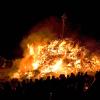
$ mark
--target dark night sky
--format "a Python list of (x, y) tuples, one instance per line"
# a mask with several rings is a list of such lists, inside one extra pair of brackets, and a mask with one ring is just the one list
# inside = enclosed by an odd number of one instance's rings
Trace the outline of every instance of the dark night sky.
[(77, 2), (65, 3), (49, 3), (49, 2), (45, 4), (38, 3), (36, 4), (34, 3), (30, 5), (28, 3), (24, 5), (23, 3), (21, 4), (16, 5), (16, 3), (12, 5), (6, 4), (3, 5), (0, 9), (0, 30), (0, 56), (2, 56), (8, 59), (10, 58), (19, 57), (22, 53), (20, 48), (19, 45), (22, 38), (31, 28), (33, 26), (40, 21), (48, 17), (53, 15), (59, 17), (65, 12), (68, 15), (70, 23), (74, 27), (78, 24), (80, 25), (81, 33), (82, 34), (86, 36), (90, 36), (96, 38), (94, 39), (100, 40), (99, 34), (100, 32), (99, 25), (100, 21), (99, 8), (100, 8), (97, 4), (89, 2), (89, 3), (82, 3)]

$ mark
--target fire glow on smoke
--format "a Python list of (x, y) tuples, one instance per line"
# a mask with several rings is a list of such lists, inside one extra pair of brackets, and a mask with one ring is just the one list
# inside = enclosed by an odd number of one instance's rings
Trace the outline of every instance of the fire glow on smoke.
[[(17, 71), (12, 74), (11, 78), (19, 78), (19, 79), (23, 77), (30, 78), (34, 78), (32, 79), (38, 78), (45, 77), (49, 75), (52, 76), (59, 77), (60, 74), (64, 74), (66, 76), (71, 74), (72, 73), (76, 74), (75, 75), (79, 72), (84, 72), (82, 73), (89, 72), (95, 73), (95, 72), (100, 70), (100, 58), (94, 53), (90, 53), (90, 51), (83, 46), (79, 46), (81, 45), (79, 43), (75, 43), (73, 39), (69, 38), (58, 39), (54, 39), (46, 41), (45, 42), (46, 37), (45, 40), (43, 37), (43, 40), (41, 42), (37, 41), (29, 43), (26, 44), (25, 56), (21, 59), (19, 66)], [(37, 37), (39, 38), (38, 35)]]

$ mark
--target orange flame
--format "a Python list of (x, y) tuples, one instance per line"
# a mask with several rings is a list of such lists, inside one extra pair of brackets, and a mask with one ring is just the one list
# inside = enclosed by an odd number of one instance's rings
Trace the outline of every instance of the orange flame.
[(100, 59), (96, 54), (92, 53), (84, 47), (77, 44), (71, 39), (69, 38), (65, 38), (67, 39), (57, 40), (53, 40), (48, 42), (42, 43), (43, 42), (36, 44), (36, 45), (32, 43), (33, 44), (27, 44), (27, 51), (25, 57), (21, 60), (18, 71), (13, 74), (12, 78), (22, 78), (24, 76), (28, 78), (33, 78), (33, 79), (37, 78), (46, 77), (49, 73), (49, 75), (57, 77), (61, 74), (65, 74), (65, 76), (70, 75), (72, 73), (77, 74), (79, 72), (83, 72), (83, 73), (87, 72), (91, 72), (95, 73), (95, 72), (100, 70)]

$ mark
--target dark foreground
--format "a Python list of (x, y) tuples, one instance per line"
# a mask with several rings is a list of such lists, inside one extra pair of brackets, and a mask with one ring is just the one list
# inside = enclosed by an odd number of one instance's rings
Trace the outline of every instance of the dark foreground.
[(26, 79), (22, 81), (21, 82), (16, 79), (14, 79), (10, 81), (4, 82), (0, 82), (0, 97), (3, 98), (8, 98), (6, 99), (13, 98), (13, 99), (20, 98), (18, 99), (25, 98), (30, 98), (34, 100), (69, 100), (73, 98), (74, 100), (78, 98), (79, 99), (92, 98), (92, 97), (96, 99), (96, 100), (100, 98), (100, 72), (97, 72), (95, 76), (95, 77), (87, 75), (88, 74), (83, 75), (82, 73), (78, 73), (77, 77), (76, 75), (75, 77), (72, 73), (71, 76), (66, 78), (64, 75), (60, 75), (59, 79), (58, 79), (54, 77), (51, 80), (49, 76), (46, 80), (45, 80), (41, 78), (40, 80), (36, 80), (34, 81), (31, 79)]

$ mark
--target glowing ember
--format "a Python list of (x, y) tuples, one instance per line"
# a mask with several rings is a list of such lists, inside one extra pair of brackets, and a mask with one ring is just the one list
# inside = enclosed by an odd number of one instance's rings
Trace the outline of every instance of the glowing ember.
[(19, 70), (18, 68), (18, 72), (14, 73), (12, 77), (15, 78), (20, 78), (26, 75), (27, 78), (37, 78), (44, 77), (48, 74), (52, 76), (53, 74), (56, 78), (57, 77), (61, 74), (65, 74), (66, 76), (71, 74), (72, 73), (77, 74), (79, 72), (83, 72), (83, 73), (87, 72), (91, 72), (95, 73), (96, 71), (100, 70), (100, 59), (95, 54), (91, 54), (88, 50), (83, 47), (79, 47), (81, 46), (79, 44), (75, 44), (73, 40), (66, 38), (68, 39), (58, 40), (53, 40), (48, 42), (42, 43), (42, 42), (37, 45), (33, 44), (27, 44), (27, 51), (25, 57), (21, 60)]

